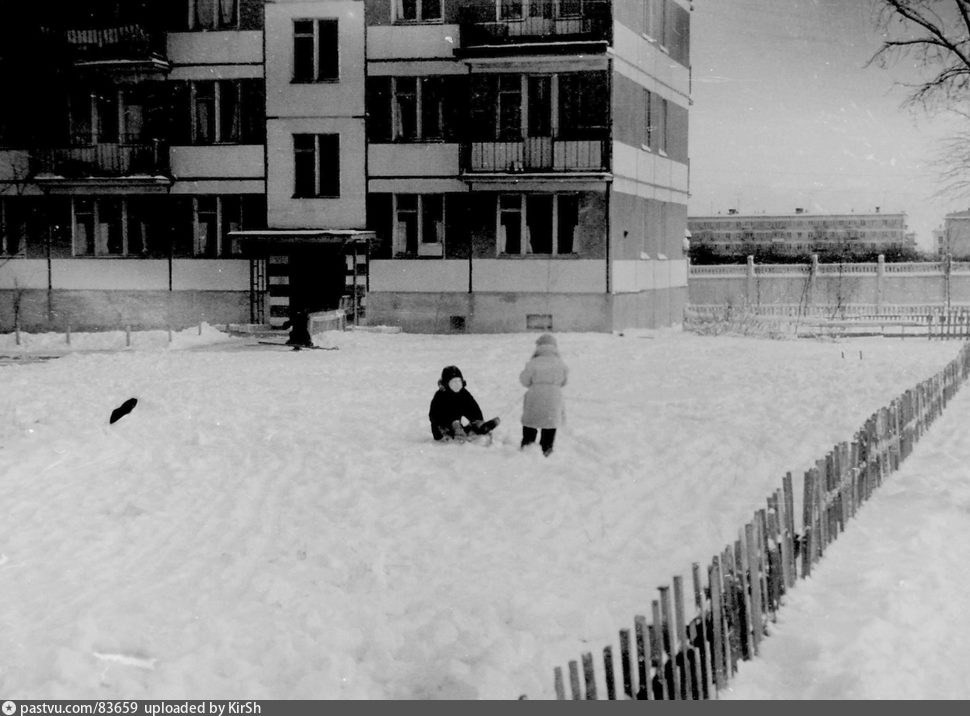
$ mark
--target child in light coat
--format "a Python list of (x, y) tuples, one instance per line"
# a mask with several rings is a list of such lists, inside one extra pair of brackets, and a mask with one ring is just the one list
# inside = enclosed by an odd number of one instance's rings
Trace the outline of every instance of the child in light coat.
[(541, 448), (545, 456), (549, 456), (552, 452), (557, 429), (564, 421), (564, 407), (562, 387), (566, 385), (568, 374), (568, 368), (559, 356), (556, 340), (551, 334), (543, 334), (537, 339), (535, 352), (520, 374), (520, 381), (527, 390), (524, 397), (524, 406), (522, 418), (522, 449), (534, 443), (538, 433)]

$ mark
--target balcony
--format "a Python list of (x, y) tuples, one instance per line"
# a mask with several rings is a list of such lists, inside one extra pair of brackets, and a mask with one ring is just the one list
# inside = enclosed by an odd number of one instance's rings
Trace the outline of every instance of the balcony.
[(612, 38), (612, 13), (611, 0), (502, 0), (497, 4), (488, 3), (483, 6), (465, 8), (460, 12), (461, 54), (468, 56), (477, 56), (485, 54), (532, 53), (565, 53), (605, 51)]
[(162, 79), (170, 70), (166, 47), (166, 34), (137, 23), (120, 26), (92, 28), (71, 28), (57, 31), (62, 38), (74, 67), (80, 70), (106, 72), (116, 76), (120, 73), (131, 80)]
[(541, 137), (526, 137), (514, 140), (491, 140), (466, 142), (462, 146), (461, 159), (462, 173), (523, 174), (534, 173), (602, 173), (610, 171), (609, 141), (604, 130), (586, 133), (585, 138)]
[(171, 179), (168, 146), (164, 141), (122, 137), (121, 141), (78, 144), (62, 147), (36, 148), (30, 151), (30, 173), (34, 180), (40, 184), (49, 186), (64, 185), (118, 184), (131, 187), (141, 184), (169, 187)]

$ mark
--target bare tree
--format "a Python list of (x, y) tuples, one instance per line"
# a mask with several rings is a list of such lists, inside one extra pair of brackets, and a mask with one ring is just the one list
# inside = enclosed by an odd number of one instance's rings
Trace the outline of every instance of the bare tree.
[(907, 103), (921, 105), (926, 108), (938, 107), (953, 108), (957, 103), (970, 97), (970, 0), (873, 0), (877, 13), (877, 21), (884, 37), (883, 44), (867, 63), (885, 67), (896, 64), (904, 59), (912, 61), (915, 70), (928, 74), (916, 82), (906, 84), (909, 90)]
[(958, 197), (970, 194), (970, 105), (967, 101), (970, 97), (970, 0), (872, 0), (878, 25), (883, 33), (883, 43), (866, 64), (885, 68), (908, 61), (920, 79), (900, 83), (908, 89), (904, 105), (930, 110), (946, 110), (962, 120), (960, 127), (942, 143), (934, 165), (938, 169), (941, 188), (937, 195)]

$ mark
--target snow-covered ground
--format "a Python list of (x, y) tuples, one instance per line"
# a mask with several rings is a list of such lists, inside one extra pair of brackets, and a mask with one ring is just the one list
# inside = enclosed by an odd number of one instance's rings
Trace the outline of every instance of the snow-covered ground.
[[(568, 421), (550, 458), (518, 448), (522, 390), (516, 377), (533, 349), (534, 334), (441, 336), (354, 332), (321, 334), (316, 341), (340, 350), (292, 352), (230, 338), (206, 326), (169, 337), (164, 332), (108, 335), (66, 336), (0, 336), (0, 356), (69, 354), (52, 361), (0, 365), (0, 689), (5, 698), (484, 698), (552, 698), (552, 668), (614, 642), (636, 613), (647, 613), (656, 588), (723, 549), (789, 470), (797, 476), (901, 392), (940, 370), (959, 350), (958, 343), (875, 339), (823, 342), (698, 337), (671, 330), (620, 335), (560, 334), (560, 352), (572, 371), (565, 391)], [(932, 641), (926, 620), (956, 616), (956, 607), (931, 612), (921, 600), (923, 582), (896, 573), (914, 569), (941, 582), (966, 554), (965, 524), (955, 534), (963, 551), (933, 563), (966, 505), (966, 488), (939, 486), (948, 473), (963, 479), (970, 443), (960, 432), (960, 415), (970, 415), (970, 397), (963, 395), (828, 553), (812, 579), (798, 584), (763, 650), (763, 664), (745, 663), (731, 694), (742, 698), (875, 694), (915, 657), (911, 641)], [(503, 417), (492, 447), (433, 444), (426, 410), (442, 366), (459, 364), (486, 414)], [(828, 657), (839, 648), (858, 655), (885, 642), (898, 650), (897, 669), (857, 684)], [(858, 589), (897, 584), (910, 586), (862, 597), (861, 623), (818, 611), (832, 598), (853, 605)], [(140, 401), (131, 415), (109, 427), (110, 411), (130, 396)], [(932, 691), (919, 696), (968, 696), (957, 677)], [(805, 655), (818, 655), (819, 679), (806, 687)], [(915, 535), (922, 540), (901, 553), (891, 540)], [(887, 602), (907, 616), (897, 635)], [(939, 509), (949, 519), (922, 531)]]

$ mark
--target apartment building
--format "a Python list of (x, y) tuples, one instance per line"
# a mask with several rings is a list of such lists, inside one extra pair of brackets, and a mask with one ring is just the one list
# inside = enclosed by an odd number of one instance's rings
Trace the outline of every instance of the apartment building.
[(349, 294), (356, 318), (423, 331), (604, 330), (675, 323), (686, 300), (686, 264), (681, 248), (686, 226), (690, 4), (685, 0), (230, 0), (78, 0), (67, 13), (25, 13), (19, 23), (7, 23), (0, 65), (8, 101), (0, 112), (0, 325), (10, 321), (14, 294), (21, 325), (187, 325), (200, 320), (281, 324), (294, 308), (331, 309)]
[(798, 209), (789, 214), (740, 214), (731, 209), (727, 213), (708, 216), (689, 216), (688, 221), (692, 247), (707, 247), (719, 253), (736, 253), (761, 247), (771, 247), (796, 255), (807, 255), (815, 251), (842, 247), (864, 251), (886, 251), (892, 249), (915, 249), (915, 235), (907, 231), (906, 213), (881, 213), (878, 206), (873, 213), (817, 214)]
[(946, 214), (942, 229), (933, 231), (936, 242), (937, 255), (941, 258), (948, 257), (964, 261), (970, 259), (970, 209)]

